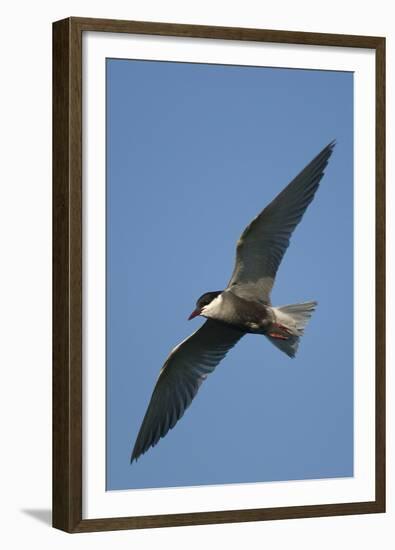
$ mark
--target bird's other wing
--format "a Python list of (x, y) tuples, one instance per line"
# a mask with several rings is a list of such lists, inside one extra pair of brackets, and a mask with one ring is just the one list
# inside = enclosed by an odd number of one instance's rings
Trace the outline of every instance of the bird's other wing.
[(160, 438), (164, 437), (183, 415), (197, 393), (200, 385), (244, 334), (241, 330), (209, 319), (195, 332), (172, 350), (160, 372), (136, 441), (131, 457), (131, 462), (147, 451), (152, 446), (156, 445)]
[(270, 303), (270, 294), (279, 265), (289, 245), (291, 235), (303, 216), (305, 211), (312, 201), (336, 142), (332, 141), (308, 164), (246, 228), (242, 234), (237, 244), (235, 267), (227, 288), (242, 298)]

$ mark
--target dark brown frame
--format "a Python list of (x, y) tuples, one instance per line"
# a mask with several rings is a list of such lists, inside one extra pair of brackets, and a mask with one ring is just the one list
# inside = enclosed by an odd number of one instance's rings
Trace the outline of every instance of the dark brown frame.
[[(129, 21), (79, 18), (69, 18), (53, 23), (53, 526), (68, 532), (81, 532), (251, 521), (385, 512), (385, 38), (379, 37), (312, 33)], [(92, 519), (82, 519), (82, 268), (82, 130), (82, 35), (83, 31), (125, 33), (315, 45), (374, 49), (376, 57), (376, 500), (364, 502), (180, 514)]]

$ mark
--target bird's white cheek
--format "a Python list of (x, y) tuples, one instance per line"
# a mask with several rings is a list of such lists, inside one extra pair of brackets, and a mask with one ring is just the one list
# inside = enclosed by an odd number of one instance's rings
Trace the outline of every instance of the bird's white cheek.
[(207, 310), (208, 306), (204, 306), (201, 310), (200, 315), (202, 316), (206, 316), (207, 312)]
[(223, 300), (221, 296), (217, 296), (211, 303), (206, 306), (203, 307), (200, 314), (201, 315), (205, 317), (214, 318), (220, 315), (221, 309), (221, 305)]

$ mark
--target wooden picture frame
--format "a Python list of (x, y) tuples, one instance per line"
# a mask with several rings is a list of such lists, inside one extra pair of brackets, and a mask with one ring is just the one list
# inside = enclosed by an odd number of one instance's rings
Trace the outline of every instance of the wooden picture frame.
[[(146, 22), (79, 18), (68, 18), (54, 23), (53, 28), (53, 526), (71, 533), (96, 531), (283, 519), (385, 512), (385, 39), (380, 37), (328, 34)], [(375, 51), (376, 83), (376, 168), (376, 302), (375, 429), (375, 499), (371, 501), (269, 508), (137, 516), (133, 517), (105, 517), (98, 519), (84, 519), (82, 512), (83, 489), (82, 432), (83, 391), (82, 384), (82, 275), (84, 267), (82, 260), (82, 206), (84, 198), (82, 192), (82, 35), (87, 31), (105, 33), (124, 33), (237, 41), (265, 42), (286, 44), (370, 49)]]

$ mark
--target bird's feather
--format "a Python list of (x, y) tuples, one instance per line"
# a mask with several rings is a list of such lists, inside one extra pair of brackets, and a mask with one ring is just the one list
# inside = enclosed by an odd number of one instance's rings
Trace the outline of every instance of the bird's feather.
[(222, 323), (211, 320), (207, 320), (198, 330), (173, 349), (161, 370), (137, 438), (131, 457), (132, 462), (154, 445), (172, 428), (183, 415), (197, 393), (200, 385), (244, 334), (241, 330)]
[(289, 245), (291, 235), (314, 197), (335, 144), (334, 140), (327, 145), (247, 227), (242, 234), (237, 244), (235, 267), (227, 288), (242, 298), (254, 301), (259, 301), (270, 304), (270, 294), (279, 265)]

